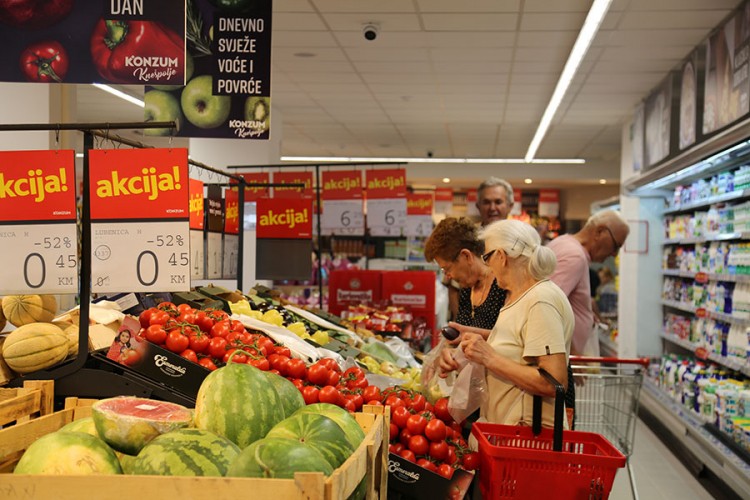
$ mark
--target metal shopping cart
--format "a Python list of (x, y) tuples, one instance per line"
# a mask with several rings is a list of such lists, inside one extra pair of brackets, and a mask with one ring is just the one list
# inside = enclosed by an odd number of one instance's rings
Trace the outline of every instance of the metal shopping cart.
[(599, 433), (617, 447), (627, 458), (626, 466), (633, 498), (638, 498), (634, 476), (629, 460), (633, 450), (636, 423), (643, 376), (649, 365), (649, 359), (636, 359), (604, 358), (570, 356), (570, 360), (573, 370), (576, 383), (575, 422), (575, 430)]

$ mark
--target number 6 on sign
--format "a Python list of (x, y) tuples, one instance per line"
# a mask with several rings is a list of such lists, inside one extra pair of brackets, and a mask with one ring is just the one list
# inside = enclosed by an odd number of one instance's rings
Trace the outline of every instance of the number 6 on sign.
[(372, 236), (401, 236), (406, 224), (406, 198), (397, 198), (395, 199), (379, 199), (367, 200), (367, 225)]

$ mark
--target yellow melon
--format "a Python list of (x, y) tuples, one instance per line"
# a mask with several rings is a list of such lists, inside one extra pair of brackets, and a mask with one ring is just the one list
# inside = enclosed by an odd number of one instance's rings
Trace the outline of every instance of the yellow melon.
[(35, 372), (52, 366), (64, 360), (68, 353), (69, 341), (63, 331), (58, 327), (50, 323), (31, 323), (22, 326), (11, 332), (4, 341), (2, 348), (2, 356), (9, 367), (15, 371), (22, 374)]
[(49, 322), (54, 318), (57, 311), (57, 302), (54, 296), (50, 295), (9, 295), (2, 298), (2, 309), (5, 316), (10, 323), (18, 327), (28, 324), (38, 322)]

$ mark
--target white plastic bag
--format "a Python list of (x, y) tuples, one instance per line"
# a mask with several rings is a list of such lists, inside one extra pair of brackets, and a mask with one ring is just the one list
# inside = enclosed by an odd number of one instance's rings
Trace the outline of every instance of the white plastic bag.
[(455, 372), (451, 372), (446, 378), (440, 378), (440, 372), (439, 361), (442, 351), (447, 348), (452, 348), (443, 338), (438, 345), (427, 353), (423, 360), (420, 383), (421, 381), (422, 391), (427, 401), (433, 404), (439, 399), (450, 395), (453, 387), (453, 383), (456, 377)]
[(453, 354), (453, 358), (459, 364), (458, 373), (456, 378), (449, 398), (448, 407), (449, 412), (456, 422), (462, 422), (487, 401), (488, 391), (485, 375), (486, 371), (485, 367), (477, 363), (471, 362), (465, 357), (464, 353), (460, 349), (456, 349)]

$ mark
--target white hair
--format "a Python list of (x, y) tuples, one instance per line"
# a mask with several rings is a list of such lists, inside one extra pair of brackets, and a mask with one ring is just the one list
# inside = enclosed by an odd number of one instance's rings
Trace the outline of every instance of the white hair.
[(480, 231), (479, 238), (485, 242), (485, 249), (502, 249), (510, 259), (526, 259), (529, 273), (536, 280), (546, 279), (554, 272), (556, 265), (556, 256), (552, 250), (542, 245), (538, 232), (530, 225), (517, 220), (510, 219), (493, 222)]

